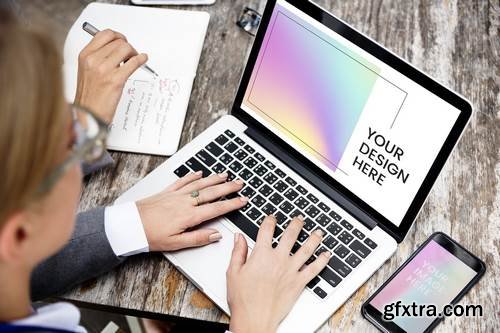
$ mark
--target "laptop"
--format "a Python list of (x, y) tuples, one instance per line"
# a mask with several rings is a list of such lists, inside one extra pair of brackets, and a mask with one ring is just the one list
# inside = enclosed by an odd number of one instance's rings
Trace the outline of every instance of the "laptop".
[(267, 214), (274, 214), (278, 220), (273, 242), (277, 243), (292, 217), (302, 214), (306, 222), (291, 252), (296, 252), (314, 229), (321, 228), (326, 235), (316, 253), (330, 251), (332, 256), (328, 266), (307, 285), (292, 310), (279, 327), (279, 332), (310, 332), (320, 327), (396, 250), (407, 234), (439, 173), (462, 133), (473, 111), (469, 102), (312, 2), (300, 0), (268, 0), (230, 115), (221, 118), (121, 196), (116, 202), (135, 200), (154, 194), (188, 172), (202, 170), (204, 176), (227, 171), (230, 179), (241, 178), (246, 184), (238, 194), (247, 196), (251, 199), (245, 208), (204, 224), (220, 231), (223, 237), (219, 242), (202, 247), (165, 254), (166, 258), (185, 275), (226, 313), (230, 314), (226, 299), (226, 273), (233, 246), (233, 232), (245, 234), (251, 251), (262, 220)]

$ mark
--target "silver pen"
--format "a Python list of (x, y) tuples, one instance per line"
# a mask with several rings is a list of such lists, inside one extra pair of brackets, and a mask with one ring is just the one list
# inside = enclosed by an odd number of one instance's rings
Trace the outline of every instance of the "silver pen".
[[(88, 22), (84, 22), (82, 26), (82, 29), (88, 33), (93, 36), (95, 36), (99, 31), (98, 29)], [(159, 75), (152, 69), (148, 66), (148, 65), (144, 64), (140, 67), (143, 69), (149, 72), (155, 76), (155, 77), (159, 77)]]

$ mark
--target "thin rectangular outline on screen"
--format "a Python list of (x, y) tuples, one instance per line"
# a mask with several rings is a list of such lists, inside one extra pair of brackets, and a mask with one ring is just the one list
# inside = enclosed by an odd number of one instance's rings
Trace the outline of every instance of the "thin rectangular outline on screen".
[(308, 28), (284, 13), (278, 8), (277, 13), (272, 23), (270, 34), (265, 44), (262, 56), (260, 60), (253, 78), (249, 92), (246, 101), (265, 115), (281, 128), (299, 141), (320, 157), (325, 161), (332, 165), (338, 170), (348, 176), (348, 173), (341, 169), (334, 163), (317, 151), (312, 147), (294, 134), (267, 113), (265, 112), (251, 101), (252, 92), (254, 87), (255, 81), (259, 74), (260, 68), (267, 51), (269, 41), (274, 31), (275, 24), (280, 14), (284, 16), (300, 26), (304, 29), (339, 51), (373, 73), (404, 93), (404, 97), (398, 110), (391, 124), (390, 128), (391, 130), (408, 95), (406, 91), (384, 77), (377, 73), (367, 66), (354, 58)]

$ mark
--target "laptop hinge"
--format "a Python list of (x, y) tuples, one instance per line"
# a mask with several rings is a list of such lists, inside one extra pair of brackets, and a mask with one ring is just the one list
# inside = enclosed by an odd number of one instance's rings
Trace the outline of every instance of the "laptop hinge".
[(276, 144), (268, 139), (258, 131), (248, 126), (244, 133), (254, 140), (293, 170), (298, 174), (308, 181), (320, 191), (358, 220), (370, 230), (377, 226), (377, 222), (362, 210), (356, 206), (353, 202), (339, 192), (326, 181), (318, 176), (298, 160), (288, 154)]

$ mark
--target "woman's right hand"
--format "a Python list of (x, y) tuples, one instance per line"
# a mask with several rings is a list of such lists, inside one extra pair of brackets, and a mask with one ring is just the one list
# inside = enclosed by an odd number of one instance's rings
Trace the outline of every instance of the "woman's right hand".
[(330, 256), (329, 251), (323, 252), (315, 261), (304, 267), (306, 261), (313, 255), (323, 236), (320, 231), (313, 232), (302, 246), (294, 255), (290, 256), (290, 252), (304, 224), (303, 220), (295, 217), (284, 232), (276, 248), (272, 248), (272, 241), (276, 220), (273, 216), (268, 216), (261, 225), (256, 242), (251, 254), (247, 260), (247, 244), (244, 237), (240, 234), (235, 234), (235, 242), (231, 260), (227, 273), (228, 302), (231, 312), (230, 331), (234, 333), (268, 333), (276, 331), (280, 323), (290, 311), (308, 282), (321, 272), (328, 263)]

